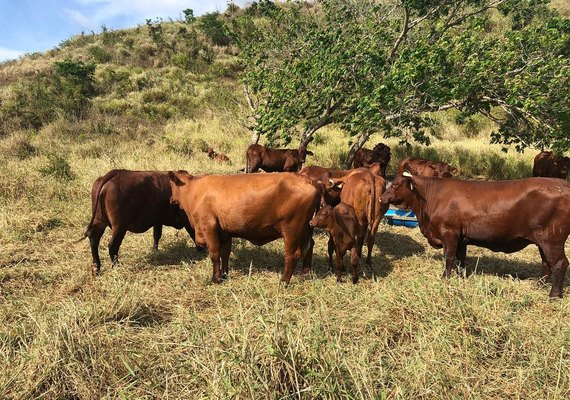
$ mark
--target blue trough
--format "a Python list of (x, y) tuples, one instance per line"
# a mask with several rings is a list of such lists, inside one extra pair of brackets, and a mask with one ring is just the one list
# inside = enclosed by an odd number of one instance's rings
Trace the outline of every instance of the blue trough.
[(412, 210), (399, 209), (395, 207), (391, 206), (390, 207), (384, 216), (388, 224), (396, 226), (404, 226), (412, 228), (418, 227), (418, 223), (417, 219), (415, 215)]

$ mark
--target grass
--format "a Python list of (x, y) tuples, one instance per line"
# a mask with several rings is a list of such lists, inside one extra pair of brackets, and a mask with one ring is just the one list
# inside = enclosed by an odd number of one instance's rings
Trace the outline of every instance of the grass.
[[(431, 249), (418, 230), (381, 225), (371, 268), (363, 270), (360, 284), (337, 284), (326, 262), (326, 236), (317, 232), (313, 274), (305, 279), (296, 274), (289, 288), (278, 285), (283, 263), (281, 240), (259, 248), (235, 239), (230, 265), (230, 280), (220, 286), (211, 284), (211, 261), (202, 253), (196, 251), (184, 233), (167, 227), (158, 252), (151, 252), (152, 233), (128, 234), (121, 248), (121, 265), (112, 269), (102, 245), (103, 275), (94, 280), (90, 275), (88, 242), (76, 243), (90, 217), (90, 184), (110, 168), (153, 169), (186, 169), (192, 172), (233, 173), (241, 167), (250, 135), (237, 120), (218, 115), (201, 119), (172, 121), (161, 130), (128, 133), (116, 126), (117, 133), (73, 135), (80, 123), (63, 132), (60, 121), (44, 128), (38, 134), (9, 136), (0, 141), (2, 148), (35, 149), (21, 153), (2, 152), (0, 156), (0, 371), (0, 398), (390, 398), (566, 398), (570, 397), (569, 297), (553, 302), (547, 299), (548, 289), (537, 285), (540, 258), (535, 246), (509, 256), (475, 248), (468, 249), (469, 279), (440, 280), (443, 266), (441, 251)], [(342, 133), (333, 128), (323, 130), (311, 162), (327, 165), (336, 163), (344, 151)], [(42, 175), (42, 169), (54, 162), (53, 154), (62, 155), (74, 179), (60, 179), (57, 174)], [(453, 155), (455, 146), (490, 151), (488, 145), (440, 140), (435, 147), (439, 154)], [(234, 165), (218, 164), (198, 150), (206, 143), (229, 155)], [(507, 160), (525, 160), (524, 156), (509, 154)]]

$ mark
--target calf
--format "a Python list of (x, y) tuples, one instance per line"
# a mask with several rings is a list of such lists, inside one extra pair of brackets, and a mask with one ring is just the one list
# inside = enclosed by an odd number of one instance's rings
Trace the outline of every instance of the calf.
[(208, 147), (206, 151), (210, 159), (220, 162), (225, 162), (231, 165), (231, 161), (228, 156), (222, 153), (217, 153), (210, 147)]
[(474, 245), (508, 253), (519, 251), (532, 243), (538, 246), (542, 260), (543, 275), (554, 277), (550, 297), (562, 297), (564, 276), (569, 263), (564, 251), (565, 242), (570, 234), (570, 183), (559, 179), (549, 178), (532, 178), (510, 181), (499, 181), (493, 182), (438, 179), (415, 176), (406, 173), (396, 177), (391, 186), (381, 197), (382, 202), (413, 210), (417, 217), (421, 232), (433, 247), (444, 249), (446, 262), (445, 277), (449, 277), (455, 260), (464, 265), (467, 245)]
[(453, 177), (453, 173), (457, 172), (457, 169), (449, 164), (444, 162), (440, 162), (412, 157), (410, 157), (403, 160), (400, 164), (398, 174), (402, 174), (405, 170), (414, 175), (430, 177), (449, 178)]
[(248, 147), (246, 154), (247, 163), (245, 172), (250, 173), (257, 172), (261, 169), (266, 172), (298, 172), (301, 168), (306, 159), (307, 154), (313, 156), (312, 152), (307, 150), (305, 146), (301, 145), (298, 149), (273, 149), (257, 144), (253, 144)]
[(362, 148), (357, 151), (353, 160), (353, 168), (367, 167), (371, 166), (369, 165), (375, 163), (380, 163), (380, 175), (385, 178), (386, 176), (386, 169), (389, 162), (391, 158), (391, 153), (390, 148), (386, 145), (382, 143), (378, 143), (372, 150)]
[(89, 238), (93, 262), (93, 274), (99, 274), (101, 265), (98, 249), (100, 240), (107, 226), (113, 230), (109, 244), (109, 254), (113, 263), (117, 263), (119, 249), (126, 232), (142, 233), (153, 227), (154, 244), (153, 248), (156, 250), (162, 234), (162, 225), (171, 226), (177, 229), (185, 228), (194, 240), (194, 232), (183, 211), (178, 206), (170, 204), (171, 190), (168, 172), (149, 171), (112, 170), (105, 175), (97, 179), (93, 184), (91, 193), (92, 205), (92, 216), (82, 239)]
[[(198, 245), (207, 245), (213, 265), (213, 281), (218, 282), (228, 274), (228, 264), (233, 236), (243, 238), (257, 245), (261, 245), (283, 237), (285, 251), (285, 269), (281, 280), (288, 284), (298, 260), (303, 260), (303, 268), (306, 273), (311, 265), (313, 244), (312, 237), (312, 227), (308, 224), (319, 205), (319, 191), (308, 179), (293, 173), (238, 175), (221, 176), (217, 175), (193, 176), (184, 171), (169, 172), (172, 195), (171, 199), (173, 203), (178, 204), (185, 212), (191, 225), (195, 228), (195, 240)], [(220, 257), (222, 266), (220, 270)]]
[(355, 285), (358, 281), (358, 265), (360, 257), (361, 246), (359, 246), (358, 234), (361, 230), (354, 209), (345, 203), (341, 203), (334, 208), (329, 205), (323, 206), (317, 213), (310, 222), (310, 226), (325, 229), (330, 235), (328, 249), (329, 263), (332, 268), (332, 257), (333, 249), (336, 253), (336, 272), (337, 282), (341, 282), (344, 269), (343, 259), (346, 252), (350, 249), (351, 253), (350, 261), (352, 272), (352, 281)]
[(538, 177), (552, 177), (564, 179), (567, 179), (570, 168), (570, 157), (556, 156), (550, 151), (543, 151), (536, 156), (534, 160), (533, 172), (533, 176)]

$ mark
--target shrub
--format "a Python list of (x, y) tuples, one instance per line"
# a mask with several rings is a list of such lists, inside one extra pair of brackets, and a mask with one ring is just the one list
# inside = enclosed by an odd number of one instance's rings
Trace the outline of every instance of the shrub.
[(100, 63), (107, 63), (107, 62), (111, 61), (112, 57), (111, 53), (101, 47), (97, 46), (93, 46), (88, 49), (89, 52), (95, 62)]
[(220, 46), (228, 46), (231, 42), (231, 38), (228, 33), (228, 30), (223, 21), (219, 17), (219, 12), (214, 12), (212, 13), (207, 13), (201, 17), (199, 27), (214, 44)]
[(45, 176), (51, 176), (61, 181), (69, 181), (74, 179), (74, 175), (72, 172), (71, 167), (67, 160), (61, 156), (55, 153), (50, 153), (52, 154), (48, 154), (48, 164), (39, 170), (40, 173)]

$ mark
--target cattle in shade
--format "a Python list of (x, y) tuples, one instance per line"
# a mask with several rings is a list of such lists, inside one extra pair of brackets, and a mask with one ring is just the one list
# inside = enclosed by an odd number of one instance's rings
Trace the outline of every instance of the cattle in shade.
[(245, 173), (251, 173), (258, 172), (260, 169), (266, 172), (298, 172), (302, 167), (307, 155), (312, 155), (314, 154), (306, 149), (306, 145), (302, 145), (297, 149), (273, 149), (257, 144), (253, 144), (248, 147), (246, 154), (247, 163)]
[(534, 160), (533, 172), (533, 176), (538, 177), (552, 177), (564, 179), (567, 179), (570, 169), (570, 157), (556, 156), (550, 151), (543, 151), (536, 156)]
[(361, 246), (359, 246), (358, 233), (362, 230), (358, 222), (354, 209), (345, 203), (341, 203), (334, 208), (329, 205), (323, 206), (317, 213), (310, 222), (310, 226), (325, 229), (333, 240), (329, 240), (328, 252), (329, 260), (329, 264), (332, 269), (332, 253), (336, 252), (336, 272), (337, 282), (341, 282), (344, 269), (344, 264), (343, 259), (346, 252), (350, 250), (350, 263), (352, 271), (352, 281), (355, 285), (358, 281), (358, 265), (361, 254)]
[(311, 229), (309, 222), (319, 206), (320, 192), (307, 178), (291, 173), (239, 175), (222, 176), (216, 175), (192, 176), (185, 171), (169, 172), (172, 191), (172, 201), (184, 210), (191, 224), (195, 229), (195, 240), (197, 244), (207, 246), (213, 265), (213, 282), (220, 282), (228, 273), (228, 265), (233, 237), (243, 238), (257, 245), (262, 245), (280, 238), (284, 239), (285, 266), (282, 281), (288, 284), (298, 260), (303, 260), (303, 270), (307, 273), (311, 265), (313, 242)]
[(417, 158), (413, 157), (410, 157), (403, 160), (400, 164), (398, 174), (402, 174), (405, 170), (414, 175), (429, 177), (448, 178), (453, 177), (453, 174), (457, 172), (457, 168), (454, 167), (447, 163)]
[(382, 202), (413, 210), (416, 215), (422, 233), (433, 247), (444, 249), (446, 268), (443, 276), (449, 277), (455, 261), (464, 266), (467, 245), (474, 245), (508, 253), (519, 251), (530, 244), (536, 244), (540, 252), (544, 276), (554, 278), (550, 297), (563, 297), (563, 282), (568, 263), (564, 250), (565, 243), (570, 233), (570, 183), (559, 179), (549, 178), (531, 178), (518, 180), (493, 182), (438, 179), (415, 176), (406, 173), (396, 177), (391, 186), (381, 197)]
[(194, 233), (184, 212), (177, 206), (171, 204), (170, 199), (171, 195), (170, 180), (167, 172), (155, 171), (112, 170), (93, 183), (91, 194), (92, 204), (92, 216), (82, 239), (89, 238), (93, 261), (93, 273), (100, 273), (101, 265), (98, 249), (101, 237), (107, 227), (111, 227), (112, 233), (109, 245), (109, 254), (113, 263), (117, 262), (119, 249), (126, 232), (142, 233), (153, 227), (154, 247), (156, 251), (162, 232), (163, 224), (178, 229), (185, 228), (193, 239)]
[(391, 158), (391, 153), (390, 148), (386, 145), (382, 143), (378, 143), (372, 150), (362, 148), (357, 151), (353, 160), (353, 168), (365, 167), (369, 167), (372, 163), (380, 163), (380, 175), (385, 178), (386, 176), (386, 169), (388, 165)]

